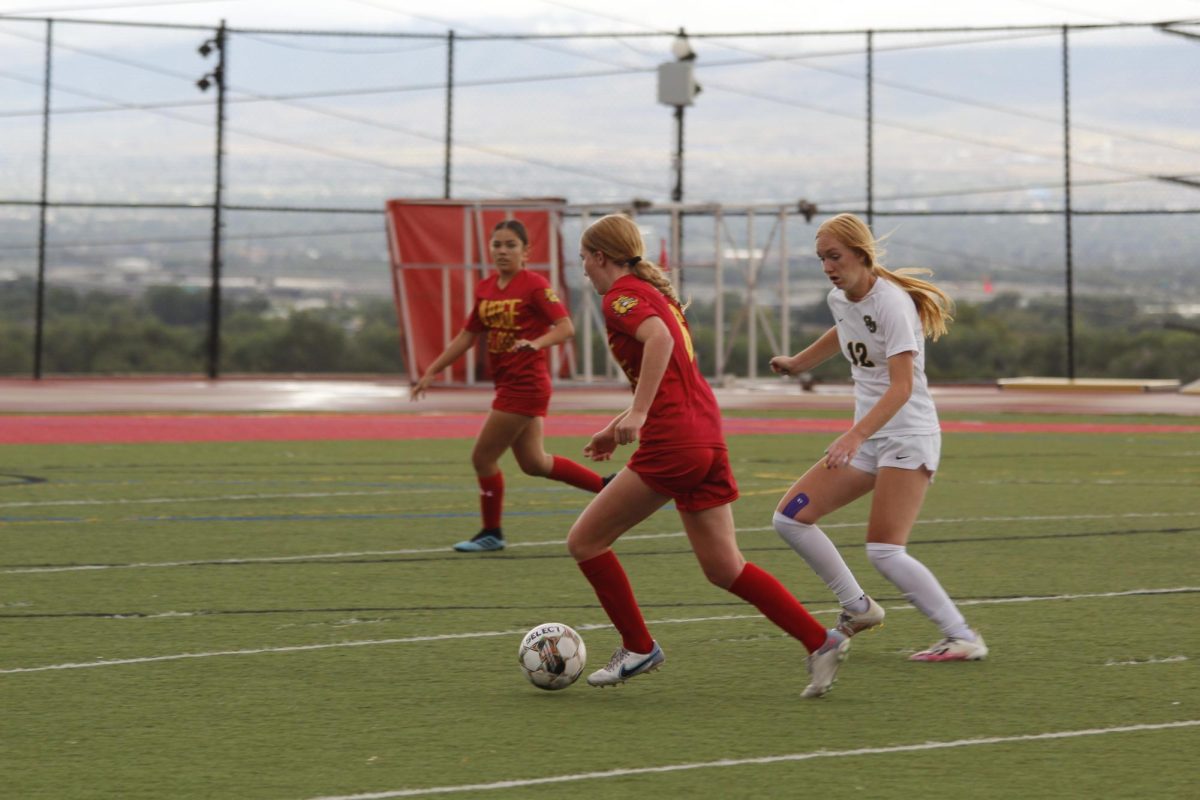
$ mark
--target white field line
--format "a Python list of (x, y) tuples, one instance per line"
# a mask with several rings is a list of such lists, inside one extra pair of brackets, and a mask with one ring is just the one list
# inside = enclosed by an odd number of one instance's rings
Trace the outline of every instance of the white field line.
[(1153, 664), (1176, 663), (1188, 661), (1188, 657), (1183, 655), (1177, 655), (1163, 658), (1151, 657), (1144, 659), (1121, 661), (1115, 661), (1109, 660), (1102, 666), (1137, 666)]
[(73, 506), (132, 505), (245, 501), (300, 498), (313, 499), (343, 497), (430, 493), (450, 490), (410, 489), (399, 488), (388, 490), (330, 492), (318, 492), (233, 495), (198, 497), (153, 498), (131, 499), (123, 498), (102, 500), (88, 499), (41, 501), (24, 501), (0, 503), (0, 509), (15, 508)]
[[(486, 638), (523, 635), (526, 629), (513, 630), (453, 633), (384, 639), (347, 641), (332, 643), (177, 654), (121, 659), (115, 659), (0, 669), (0, 675), (80, 669), (218, 657), (303, 652), (342, 648), (421, 643), (450, 640)], [(1173, 587), (1175, 588), (1138, 589), (1115, 592), (1066, 594), (1061, 595), (987, 599), (959, 601), (957, 605), (966, 606), (1087, 599), (1095, 599), (1200, 592), (1200, 587)], [(672, 618), (649, 620), (648, 625), (678, 624), (763, 619), (759, 613), (685, 618)], [(607, 629), (613, 627), (607, 623), (591, 623), (574, 626), (580, 631)], [(887, 607), (887, 611), (912, 610), (913, 606), (906, 604)], [(814, 615), (834, 614), (841, 608), (812, 611)]]
[[(434, 548), (417, 548), (386, 550), (355, 551), (268, 557), (211, 559), (157, 562), (140, 562), (125, 564), (90, 564), (0, 569), (0, 574), (26, 574), (123, 569), (165, 568), (233, 564), (277, 563), (377, 556), (448, 554), (450, 550), (445, 546)], [(990, 516), (918, 520), (918, 526), (930, 525), (1011, 522), (1073, 521), (1188, 517), (1200, 515), (1200, 511), (1182, 511), (1178, 512), (1132, 512), (1120, 514), (1034, 515), (1026, 516)], [(684, 531), (654, 534), (627, 534), (622, 536), (622, 541), (635, 541), (685, 537)], [(565, 548), (565, 540), (508, 543), (507, 548), (550, 547)], [(863, 527), (864, 522), (824, 523), (822, 529), (829, 530), (842, 528)], [(737, 533), (754, 533), (774, 530), (772, 526), (738, 527)]]
[(929, 742), (903, 745), (858, 748), (846, 750), (822, 750), (790, 754), (675, 764), (651, 767), (627, 768), (484, 783), (317, 797), (309, 800), (383, 800), (397, 798), (499, 790), (524, 787), (706, 769), (799, 762), (822, 758), (839, 758), (926, 751), (978, 746), (1055, 740), (1114, 734), (1189, 728), (1200, 725), (1200, 720), (1184, 720), (1172, 722), (1138, 724), (1122, 726)]
[[(0, 502), (0, 509), (149, 505), (159, 505), (181, 503), (216, 503), (284, 499), (317, 499), (346, 497), (420, 494), (461, 493), (463, 487), (431, 488), (410, 488), (398, 487), (394, 489), (347, 491), (269, 493), (222, 495), (213, 496), (94, 499), (87, 498), (34, 501), (20, 501)], [(1121, 481), (1104, 479), (1092, 481), (1063, 481), (1064, 484), (1115, 485)], [(993, 485), (1015, 482), (996, 480), (978, 480), (970, 482), (979, 485)], [(1192, 485), (1191, 481), (1173, 481), (1162, 485)]]

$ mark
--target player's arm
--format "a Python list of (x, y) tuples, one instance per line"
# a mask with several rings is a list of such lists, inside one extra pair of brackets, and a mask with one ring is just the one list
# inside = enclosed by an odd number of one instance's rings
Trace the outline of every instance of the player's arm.
[(424, 394), (435, 378), (437, 374), (446, 368), (467, 352), (474, 344), (479, 334), (464, 328), (458, 334), (435, 360), (418, 381), (413, 384), (410, 393), (410, 400), (417, 400)]
[(511, 349), (515, 351), (530, 350), (536, 351), (552, 347), (566, 341), (574, 336), (575, 330), (570, 317), (561, 317), (553, 322), (548, 330), (540, 336), (533, 340), (519, 339), (515, 341)]
[(889, 387), (870, 410), (848, 431), (837, 439), (827, 451), (825, 462), (827, 467), (832, 468), (848, 464), (863, 443), (882, 428), (907, 402), (912, 393), (915, 356), (914, 351), (907, 351), (888, 357)]
[(640, 369), (633, 400), (630, 408), (614, 427), (614, 431), (617, 444), (627, 444), (637, 441), (640, 430), (644, 423), (667, 368), (674, 348), (674, 339), (663, 320), (655, 315), (647, 318), (636, 329), (635, 338), (644, 345)]
[(770, 368), (775, 372), (782, 375), (795, 375), (809, 371), (840, 352), (840, 345), (838, 340), (836, 327), (832, 327), (819, 338), (803, 350), (792, 356), (775, 356), (770, 361)]

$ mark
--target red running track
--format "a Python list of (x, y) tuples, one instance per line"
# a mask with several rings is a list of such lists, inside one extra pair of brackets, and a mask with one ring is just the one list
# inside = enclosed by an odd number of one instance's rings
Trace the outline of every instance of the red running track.
[[(364, 440), (392, 440), (474, 438), (486, 416), (482, 414), (444, 415), (339, 415), (237, 414), (233, 415), (124, 415), (0, 416), (0, 444), (78, 444), (107, 443)], [(942, 421), (944, 432), (1029, 433), (1200, 433), (1200, 425), (1156, 424), (1028, 423)], [(727, 418), (724, 422), (726, 434), (785, 434), (818, 432), (839, 433), (849, 428), (850, 419), (760, 418)], [(589, 414), (556, 414), (545, 419), (545, 433), (550, 436), (589, 436), (611, 421), (611, 415)]]

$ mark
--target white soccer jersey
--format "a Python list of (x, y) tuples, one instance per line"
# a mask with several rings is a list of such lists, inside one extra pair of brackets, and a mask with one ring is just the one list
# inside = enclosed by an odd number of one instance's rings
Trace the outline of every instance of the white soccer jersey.
[(864, 298), (857, 302), (850, 301), (842, 289), (834, 287), (826, 299), (834, 318), (842, 354), (850, 361), (856, 403), (855, 422), (867, 414), (890, 385), (887, 358), (908, 351), (915, 352), (913, 386), (910, 398), (872, 438), (940, 432), (938, 416), (928, 389), (924, 368), (925, 363), (924, 332), (914, 302), (902, 288), (885, 278), (879, 278)]

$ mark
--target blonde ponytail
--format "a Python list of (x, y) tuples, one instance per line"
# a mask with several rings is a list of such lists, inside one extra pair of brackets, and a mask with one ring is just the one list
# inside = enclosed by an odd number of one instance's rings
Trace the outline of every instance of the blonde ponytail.
[(877, 263), (873, 268), (879, 276), (897, 285), (907, 293), (916, 306), (925, 336), (935, 341), (948, 332), (948, 323), (952, 321), (955, 307), (954, 302), (948, 294), (930, 282), (913, 277), (918, 274), (932, 275), (932, 270), (920, 268), (903, 268), (891, 271)]
[(652, 285), (677, 305), (682, 305), (675, 288), (671, 283), (662, 268), (652, 262), (640, 258), (631, 268), (634, 275)]

